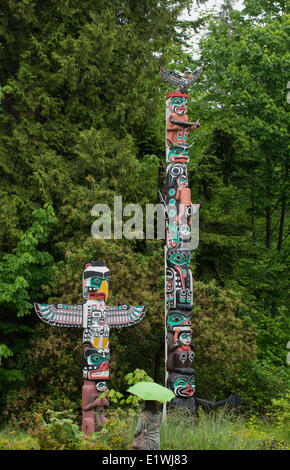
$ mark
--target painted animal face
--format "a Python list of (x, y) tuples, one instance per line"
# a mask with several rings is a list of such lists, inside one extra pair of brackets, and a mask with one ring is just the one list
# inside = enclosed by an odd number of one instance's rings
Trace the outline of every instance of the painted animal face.
[[(179, 368), (180, 372), (174, 372), (169, 375), (168, 380), (168, 386), (174, 393), (177, 397), (184, 398), (188, 398), (193, 396), (195, 391), (195, 384), (194, 369), (180, 369)], [(187, 371), (193, 371), (189, 373), (181, 373), (182, 370)]]
[(100, 261), (94, 261), (86, 264), (83, 274), (83, 295), (84, 299), (92, 299), (101, 300), (105, 303), (108, 297), (109, 293), (109, 285), (110, 273), (109, 269), (105, 266), (105, 262)]
[[(167, 162), (179, 162), (188, 163), (189, 161), (189, 148), (184, 146), (171, 146), (167, 151)], [(184, 140), (184, 134), (183, 129), (180, 134), (180, 136), (178, 136), (180, 141)]]
[(187, 111), (188, 102), (188, 98), (187, 97), (177, 96), (175, 97), (171, 97), (171, 99), (169, 101), (168, 106), (171, 112), (175, 113), (179, 115), (185, 115)]
[(167, 326), (170, 331), (174, 331), (177, 328), (188, 331), (190, 327), (191, 323), (191, 311), (187, 312), (176, 310), (174, 310), (169, 312), (167, 319)]
[(176, 396), (183, 397), (189, 397), (193, 396), (195, 389), (195, 380), (193, 376), (190, 377), (186, 376), (181, 376), (177, 378), (176, 379), (174, 383), (174, 392)]
[(83, 343), (83, 373), (84, 377), (90, 380), (105, 379), (109, 379), (109, 354), (108, 350), (95, 349), (91, 343), (87, 342), (88, 343)]

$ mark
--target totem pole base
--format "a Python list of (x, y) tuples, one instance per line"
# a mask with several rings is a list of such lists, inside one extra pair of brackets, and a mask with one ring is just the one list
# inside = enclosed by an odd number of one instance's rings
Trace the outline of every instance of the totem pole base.
[(101, 430), (107, 420), (105, 416), (105, 410), (108, 406), (108, 398), (99, 398), (99, 397), (103, 391), (97, 391), (98, 383), (94, 381), (89, 380), (85, 380), (82, 389), (82, 432), (87, 435)]

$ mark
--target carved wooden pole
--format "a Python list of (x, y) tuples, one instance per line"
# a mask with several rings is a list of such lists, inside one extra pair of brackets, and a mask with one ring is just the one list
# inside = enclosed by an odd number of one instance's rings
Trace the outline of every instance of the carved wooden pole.
[(198, 247), (194, 238), (198, 239), (198, 235), (192, 229), (192, 225), (198, 232), (198, 225), (195, 221), (202, 203), (192, 204), (191, 199), (191, 191), (188, 186), (187, 167), (189, 160), (189, 146), (187, 142), (189, 131), (197, 129), (201, 122), (189, 122), (187, 114), (188, 95), (185, 89), (196, 81), (202, 72), (202, 67), (194, 72), (183, 76), (161, 66), (161, 76), (178, 90), (167, 94), (166, 101), (166, 132), (165, 136), (167, 169), (166, 174), (166, 191), (165, 198), (159, 193), (160, 199), (164, 206), (166, 223), (165, 250), (165, 324), (166, 346), (165, 356), (166, 360), (166, 384), (174, 393), (176, 397), (171, 400), (170, 405), (186, 408), (194, 413), (198, 406), (214, 408), (228, 403), (232, 406), (239, 406), (240, 398), (233, 394), (227, 399), (214, 402), (195, 397), (195, 372), (193, 368), (193, 361), (194, 357), (191, 320), (193, 294), (192, 275), (189, 266), (192, 249)]
[(167, 170), (166, 175), (166, 193), (163, 202), (166, 213), (165, 262), (165, 293), (166, 381), (167, 387), (172, 389), (176, 397), (170, 403), (191, 408), (188, 401), (193, 395), (195, 389), (193, 363), (194, 358), (191, 322), (192, 300), (192, 275), (189, 266), (191, 255), (191, 237), (192, 217), (198, 213), (200, 204), (193, 204), (191, 200), (191, 191), (188, 186), (187, 167), (189, 160), (189, 146), (187, 141), (189, 132), (196, 129), (200, 126), (200, 122), (190, 122), (187, 115), (188, 96), (186, 88), (195, 82), (203, 69), (199, 69), (193, 74), (183, 77), (163, 67), (160, 70), (162, 77), (178, 90), (168, 93), (166, 97), (166, 125), (165, 138)]
[(83, 373), (84, 383), (82, 393), (82, 429), (84, 433), (89, 434), (101, 429), (106, 420), (104, 412), (108, 405), (108, 398), (98, 398), (107, 388), (107, 382), (109, 378), (109, 359), (110, 355), (109, 342), (109, 336), (110, 328), (133, 326), (143, 319), (147, 306), (106, 306), (109, 290), (109, 284), (110, 272), (106, 265), (105, 261), (93, 261), (85, 264), (83, 275), (82, 288), (84, 301), (82, 305), (46, 304), (34, 304), (37, 315), (46, 323), (60, 327), (83, 327)]

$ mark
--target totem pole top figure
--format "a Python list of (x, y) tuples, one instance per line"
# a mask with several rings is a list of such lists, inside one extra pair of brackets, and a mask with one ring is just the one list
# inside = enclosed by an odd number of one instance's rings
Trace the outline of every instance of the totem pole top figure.
[(143, 317), (146, 310), (146, 306), (130, 306), (126, 305), (118, 306), (106, 306), (106, 302), (109, 294), (109, 285), (110, 271), (106, 266), (105, 261), (93, 261), (85, 264), (85, 268), (83, 272), (83, 293), (84, 303), (80, 305), (50, 304), (34, 304), (36, 312), (42, 321), (56, 326), (73, 327), (73, 326), (86, 328), (91, 327), (119, 327), (132, 325), (138, 323)]
[(109, 343), (109, 336), (110, 328), (115, 327), (123, 327), (132, 326), (141, 321), (144, 316), (146, 310), (146, 306), (130, 306), (126, 305), (116, 306), (107, 306), (106, 303), (109, 293), (109, 284), (110, 272), (106, 265), (105, 261), (92, 261), (86, 263), (83, 273), (82, 281), (82, 289), (84, 301), (82, 305), (46, 304), (34, 304), (36, 312), (42, 321), (51, 325), (62, 327), (83, 327), (83, 375), (84, 379), (93, 380), (109, 380), (109, 356), (110, 352)]
[(169, 82), (173, 87), (174, 88), (178, 88), (179, 91), (183, 94), (187, 93), (187, 87), (195, 83), (201, 74), (203, 70), (203, 67), (198, 68), (196, 71), (192, 72), (186, 73), (182, 76), (179, 74), (173, 71), (162, 66), (160, 69), (160, 72), (165, 81)]

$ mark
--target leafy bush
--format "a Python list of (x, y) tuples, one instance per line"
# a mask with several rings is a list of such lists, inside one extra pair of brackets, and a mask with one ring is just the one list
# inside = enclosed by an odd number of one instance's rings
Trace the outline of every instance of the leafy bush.
[(34, 427), (29, 429), (29, 433), (39, 444), (41, 450), (70, 450), (79, 448), (82, 435), (77, 424), (73, 422), (72, 417), (69, 413), (63, 412), (53, 412), (51, 409), (46, 412), (50, 415), (49, 422), (45, 422), (42, 415), (38, 413), (34, 413)]
[(221, 399), (237, 390), (241, 382), (241, 365), (256, 358), (256, 330), (251, 320), (251, 307), (244, 304), (239, 295), (232, 291), (220, 288), (214, 281), (207, 284), (200, 282), (194, 282), (195, 298), (192, 313), (192, 323), (195, 346), (194, 368), (196, 369), (196, 396), (203, 398), (210, 399), (214, 397)]
[(286, 439), (290, 441), (290, 430), (289, 426), (290, 420), (290, 393), (288, 392), (285, 396), (278, 399), (273, 399), (272, 402), (273, 407), (272, 412), (268, 413), (268, 417), (269, 417), (271, 421), (275, 422), (277, 426), (279, 431), (286, 437)]
[[(102, 396), (107, 395), (109, 399), (111, 404), (116, 408), (116, 407), (120, 409), (120, 407), (125, 408), (130, 408), (134, 410), (140, 411), (141, 406), (143, 402), (142, 399), (133, 394), (129, 394), (127, 398), (125, 399), (123, 394), (114, 390), (115, 389), (111, 389), (103, 393)], [(135, 369), (134, 371), (129, 373), (125, 376), (125, 380), (130, 386), (142, 381), (153, 382), (153, 379), (149, 376), (148, 376), (147, 372), (142, 369)]]
[(237, 393), (240, 394), (243, 400), (243, 410), (255, 410), (260, 413), (267, 413), (273, 411), (273, 400), (285, 397), (287, 392), (289, 389), (289, 373), (286, 367), (282, 366), (277, 366), (266, 360), (255, 360), (251, 361), (248, 361), (242, 364), (240, 374), (240, 383), (236, 390)]
[(138, 413), (133, 410), (126, 410), (118, 408), (118, 409), (112, 411), (108, 416), (109, 418), (104, 427), (100, 433), (95, 433), (95, 437), (96, 436), (101, 434), (103, 441), (108, 447), (109, 449), (116, 450), (128, 450), (131, 446), (134, 439), (134, 431), (137, 420)]
[[(41, 451), (42, 450), (98, 450), (129, 449), (131, 445), (133, 437), (133, 427), (136, 414), (133, 410), (127, 411), (118, 409), (111, 412), (109, 418), (104, 427), (101, 431), (88, 435), (83, 434), (74, 420), (75, 416), (67, 412), (55, 412), (51, 410), (46, 411), (50, 418), (46, 422), (40, 413), (34, 413), (34, 422), (32, 426), (29, 430), (29, 434), (37, 443)], [(3, 440), (3, 448), (8, 447), (8, 442)]]

